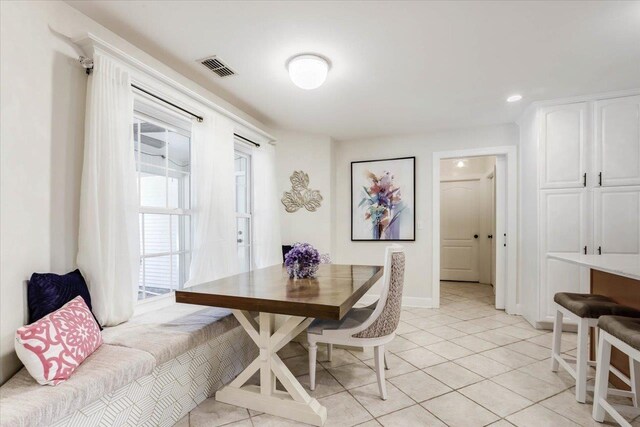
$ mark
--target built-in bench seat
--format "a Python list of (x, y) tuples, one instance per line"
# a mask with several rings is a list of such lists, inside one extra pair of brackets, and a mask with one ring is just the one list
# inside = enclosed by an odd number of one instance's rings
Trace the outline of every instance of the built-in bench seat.
[(0, 388), (0, 426), (85, 426), (102, 425), (171, 426), (197, 405), (235, 377), (256, 357), (257, 348), (228, 310), (175, 304), (170, 307), (135, 317), (127, 323), (103, 330), (104, 344), (82, 364), (69, 380), (54, 387), (38, 385), (24, 368)]

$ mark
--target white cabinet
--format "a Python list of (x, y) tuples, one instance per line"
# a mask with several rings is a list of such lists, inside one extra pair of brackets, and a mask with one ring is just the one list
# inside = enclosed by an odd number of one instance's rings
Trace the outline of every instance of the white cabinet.
[(585, 102), (548, 107), (541, 109), (539, 113), (540, 121), (540, 188), (571, 188), (584, 186), (585, 173), (587, 173), (588, 139), (588, 119), (589, 105)]
[(594, 190), (594, 253), (621, 254), (640, 254), (640, 186), (623, 186), (619, 187), (599, 188)]
[[(589, 292), (589, 270), (568, 263), (548, 259), (548, 252), (569, 253), (601, 254), (640, 255), (640, 95), (637, 91), (614, 98), (597, 97), (585, 98), (579, 102), (554, 102), (538, 107), (524, 116), (521, 122), (521, 152), (529, 154), (521, 159), (529, 166), (531, 161), (536, 166), (522, 169), (538, 173), (536, 178), (523, 177), (523, 182), (537, 182), (537, 190), (533, 185), (520, 193), (522, 206), (535, 207), (537, 222), (536, 233), (538, 238), (535, 243), (522, 242), (522, 253), (537, 254), (537, 263), (521, 262), (520, 282), (537, 286), (537, 306), (522, 309), (538, 322), (553, 321), (553, 297), (556, 292)], [(531, 222), (531, 215), (527, 212), (521, 214)], [(530, 296), (536, 294), (523, 289), (522, 293)], [(532, 152), (538, 155), (530, 159)]]
[(596, 174), (602, 174), (598, 178), (602, 186), (640, 185), (640, 96), (629, 96), (625, 97), (601, 100), (595, 102), (594, 110), (595, 160)]
[(590, 246), (590, 227), (588, 211), (589, 205), (589, 192), (583, 188), (581, 189), (564, 189), (544, 190), (540, 191), (540, 248), (540, 281), (542, 285), (540, 295), (540, 320), (552, 320), (554, 312), (553, 297), (556, 292), (588, 292), (588, 276), (579, 266), (560, 261), (546, 258), (548, 252), (577, 254), (582, 253)]

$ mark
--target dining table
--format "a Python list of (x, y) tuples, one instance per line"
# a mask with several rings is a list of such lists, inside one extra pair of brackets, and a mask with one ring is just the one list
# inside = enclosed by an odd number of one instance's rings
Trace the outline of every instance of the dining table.
[[(276, 265), (246, 272), (175, 291), (176, 302), (190, 304), (228, 308), (259, 349), (258, 356), (231, 382), (216, 392), (215, 397), (217, 401), (313, 425), (323, 426), (327, 418), (327, 409), (308, 393), (277, 353), (308, 327), (314, 319), (341, 320), (347, 313), (383, 275), (383, 266), (321, 264), (314, 278), (291, 278), (283, 265)], [(247, 382), (259, 371), (259, 385)], [(276, 315), (283, 315), (281, 320), (276, 324)]]

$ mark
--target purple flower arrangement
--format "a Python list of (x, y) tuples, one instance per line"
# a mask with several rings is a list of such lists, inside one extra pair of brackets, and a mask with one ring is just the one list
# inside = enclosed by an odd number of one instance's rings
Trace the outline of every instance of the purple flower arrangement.
[(285, 256), (285, 266), (289, 274), (290, 278), (310, 278), (315, 277), (321, 260), (319, 252), (311, 245), (307, 243), (295, 243), (290, 251)]

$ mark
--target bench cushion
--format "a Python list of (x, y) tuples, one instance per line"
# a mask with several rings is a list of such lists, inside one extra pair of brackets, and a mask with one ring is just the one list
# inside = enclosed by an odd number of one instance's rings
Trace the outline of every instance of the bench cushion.
[(152, 372), (156, 360), (148, 353), (134, 349), (104, 344), (83, 362), (67, 381), (54, 387), (39, 385), (24, 368), (0, 387), (0, 399), (1, 425), (6, 426), (46, 426), (131, 382)]
[(640, 350), (640, 318), (625, 317), (619, 316), (602, 316), (598, 321), (598, 327), (624, 342), (637, 350)]
[(169, 307), (143, 315), (135, 317), (126, 323), (113, 327), (103, 329), (103, 341), (108, 344), (122, 346), (144, 351), (152, 355), (158, 365), (174, 358), (207, 341), (219, 336), (240, 325), (229, 310), (211, 307), (205, 308), (200, 306), (176, 304)]
[(640, 317), (640, 311), (617, 303), (611, 299), (602, 295), (590, 294), (568, 293), (563, 292), (555, 294), (554, 299), (555, 302), (581, 318), (589, 318), (596, 319), (604, 315), (612, 315), (634, 317)]

